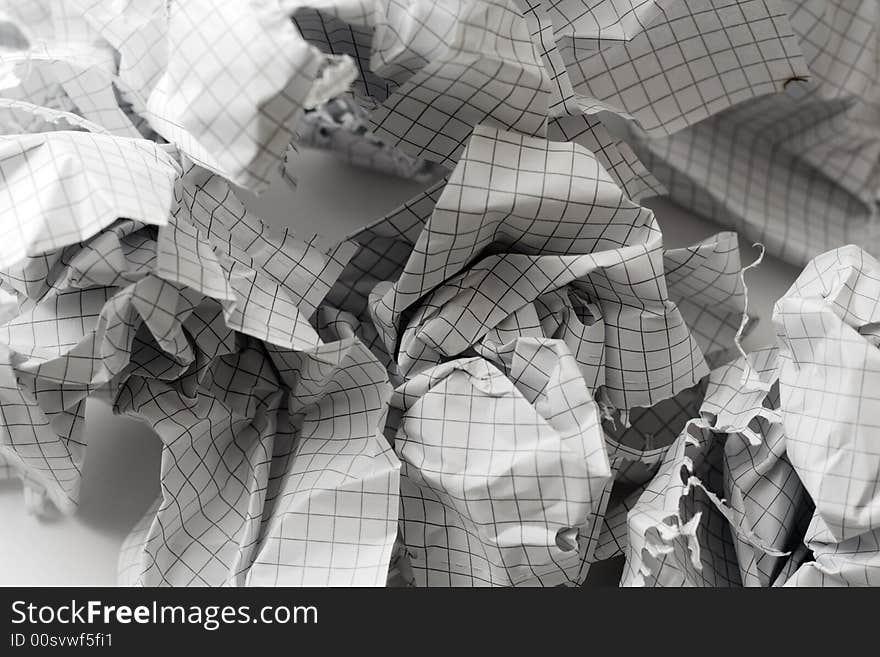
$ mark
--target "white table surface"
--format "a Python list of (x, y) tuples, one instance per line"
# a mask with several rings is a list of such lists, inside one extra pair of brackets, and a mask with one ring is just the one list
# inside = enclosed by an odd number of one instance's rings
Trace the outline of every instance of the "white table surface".
[[(74, 516), (48, 520), (35, 518), (25, 511), (20, 486), (11, 482), (0, 482), (0, 585), (13, 586), (42, 585), (115, 585), (117, 555), (123, 539), (159, 493), (160, 442), (150, 429), (132, 420), (113, 416), (108, 406), (100, 402), (89, 401), (86, 414), (88, 445), (79, 510)], [(424, 186), (347, 166), (328, 153), (304, 150), (293, 165), (300, 183), (294, 192), (282, 182), (258, 199), (248, 199), (248, 205), (270, 224), (290, 226), (297, 234), (321, 233), (338, 240), (414, 196)], [(761, 266), (745, 275), (749, 289), (749, 311), (761, 320), (746, 342), (747, 349), (771, 343), (773, 334), (769, 319), (774, 301), (786, 291), (798, 273), (796, 269), (767, 256)], [(718, 231), (717, 227), (664, 200), (658, 198), (646, 203), (655, 209), (668, 248), (692, 244)], [(746, 243), (741, 243), (743, 264), (750, 262), (758, 252)]]

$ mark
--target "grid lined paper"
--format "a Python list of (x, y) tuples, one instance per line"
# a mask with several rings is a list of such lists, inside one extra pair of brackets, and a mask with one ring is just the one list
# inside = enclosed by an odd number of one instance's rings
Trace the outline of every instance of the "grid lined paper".
[(849, 243), (859, 244), (875, 255), (878, 249), (875, 224), (880, 183), (880, 148), (878, 114), (878, 8), (875, 2), (835, 0), (825, 2), (791, 1), (790, 20), (809, 70), (785, 85), (783, 92), (746, 102), (666, 138), (653, 139), (643, 135), (630, 140), (640, 158), (663, 183), (674, 200), (700, 214), (739, 231), (749, 240), (762, 242), (770, 253), (800, 266), (821, 252)]
[[(120, 556), (120, 582), (141, 585), (293, 585), (546, 586), (583, 584), (594, 561), (625, 554), (624, 585), (758, 586), (877, 583), (879, 453), (873, 446), (878, 264), (854, 246), (816, 257), (776, 307), (777, 345), (744, 357), (735, 352), (746, 301), (736, 234), (724, 232), (686, 248), (666, 249), (652, 212), (638, 203), (666, 191), (697, 209), (766, 237), (770, 248), (799, 259), (866, 231), (879, 187), (873, 92), (877, 17), (868, 4), (723, 0), (331, 0), (147, 2), (120, 7), (104, 0), (77, 0), (50, 10), (30, 0), (11, 8), (0, 117), (0, 202), (6, 235), (0, 255), (3, 324), (0, 328), (0, 476), (25, 480), (32, 505), (74, 511), (89, 441), (83, 404), (94, 397), (151, 426), (162, 444), (161, 495), (127, 539)], [(235, 185), (259, 192), (278, 179), (299, 131), (299, 144), (331, 148), (355, 164), (435, 183), (405, 204), (338, 243), (267, 226), (236, 197)], [(805, 210), (806, 229), (794, 231), (789, 216)]]
[(700, 415), (671, 447), (658, 474), (627, 512), (627, 566), (621, 583), (638, 585), (855, 586), (878, 585), (877, 547), (878, 525), (876, 488), (880, 469), (872, 417), (876, 386), (871, 385), (877, 359), (876, 331), (878, 262), (855, 245), (834, 250), (814, 259), (774, 308), (777, 345), (712, 371)]

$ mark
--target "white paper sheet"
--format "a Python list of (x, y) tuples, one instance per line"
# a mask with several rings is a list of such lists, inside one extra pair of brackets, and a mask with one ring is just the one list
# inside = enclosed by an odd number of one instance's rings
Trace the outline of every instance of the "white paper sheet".
[[(878, 22), (866, 3), (847, 11), (841, 3), (726, 0), (442, 0), (298, 0), (228, 3), (29, 0), (2, 5), (0, 136), (0, 289), (16, 301), (3, 304), (0, 332), (0, 476), (23, 479), (32, 508), (74, 513), (89, 442), (83, 403), (94, 396), (150, 426), (162, 444), (161, 495), (132, 532), (120, 556), (120, 583), (144, 585), (578, 585), (596, 561), (625, 554), (624, 585), (876, 584), (878, 569), (876, 490), (880, 465), (874, 444), (877, 261), (855, 247), (835, 249), (813, 260), (776, 309), (777, 345), (741, 356), (747, 294), (736, 234), (725, 231), (685, 248), (666, 249), (653, 212), (639, 203), (665, 192), (765, 240), (769, 249), (799, 259), (858, 233), (877, 194), (869, 46), (855, 53), (851, 42)], [(301, 133), (301, 145), (333, 148), (353, 163), (435, 183), (386, 217), (363, 217), (363, 227), (341, 243), (270, 227), (237, 199), (238, 187), (257, 193), (296, 175), (285, 162)], [(785, 115), (795, 117), (778, 144), (759, 142)], [(805, 228), (792, 219), (809, 205)]]

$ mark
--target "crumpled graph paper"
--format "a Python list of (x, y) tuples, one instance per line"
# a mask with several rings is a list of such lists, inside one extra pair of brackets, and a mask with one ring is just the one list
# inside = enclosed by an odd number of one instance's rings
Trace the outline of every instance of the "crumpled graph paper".
[[(252, 0), (240, 3), (31, 0), (1, 6), (0, 199), (3, 208), (0, 476), (22, 478), (30, 506), (74, 513), (88, 444), (84, 402), (95, 397), (152, 427), (162, 444), (161, 495), (128, 536), (120, 556), (120, 584), (144, 585), (556, 586), (584, 584), (592, 563), (625, 554), (624, 585), (876, 584), (878, 555), (873, 494), (880, 466), (871, 438), (877, 261), (851, 246), (815, 258), (776, 309), (777, 345), (747, 356), (738, 347), (745, 326), (746, 292), (736, 234), (727, 231), (686, 248), (665, 249), (658, 224), (641, 199), (679, 189), (658, 146), (691, 138), (713, 122), (790, 98), (829, 55), (803, 46), (811, 18), (842, 21), (838, 4), (705, 0), (458, 0), (401, 3), (394, 0)], [(352, 163), (432, 183), (419, 195), (337, 244), (266, 225), (237, 199), (238, 186), (257, 193), (296, 176), (286, 163), (288, 148), (328, 147)], [(819, 89), (815, 96), (841, 108), (843, 131), (871, 104), (858, 84), (839, 97)], [(846, 166), (831, 142), (797, 142), (829, 155), (810, 166)], [(814, 242), (808, 229), (797, 256), (843, 242)], [(860, 133), (848, 133), (861, 162), (871, 160)]]
[(624, 543), (628, 558), (623, 583), (668, 586), (792, 585), (801, 586), (880, 585), (876, 480), (880, 459), (876, 445), (877, 363), (876, 319), (879, 263), (861, 250), (850, 245), (824, 254), (811, 261), (786, 295), (777, 302), (774, 311), (777, 345), (713, 371), (700, 414), (669, 449), (659, 472), (628, 512)]
[(641, 159), (668, 189), (672, 199), (740, 232), (749, 239), (764, 243), (769, 252), (798, 265), (827, 250), (846, 243), (862, 244), (873, 254), (880, 252), (877, 229), (878, 207), (880, 200), (880, 71), (880, 6), (871, 0), (789, 0), (790, 23), (810, 70), (794, 80), (782, 92), (751, 100), (672, 135), (656, 139), (644, 134), (631, 142)]

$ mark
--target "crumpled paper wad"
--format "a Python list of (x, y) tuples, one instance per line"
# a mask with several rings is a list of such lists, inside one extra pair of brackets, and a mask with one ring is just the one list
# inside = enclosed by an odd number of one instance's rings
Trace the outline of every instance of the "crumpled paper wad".
[[(871, 433), (877, 262), (852, 246), (816, 258), (776, 308), (777, 345), (746, 356), (740, 343), (748, 324), (744, 278), (736, 234), (725, 231), (685, 248), (666, 249), (660, 227), (642, 199), (680, 189), (659, 148), (696, 135), (753, 108), (794, 102), (796, 86), (826, 59), (805, 46), (807, 3), (699, 0), (548, 2), (536, 0), (294, 0), (227, 3), (26, 0), (0, 4), (0, 205), (5, 239), (0, 250), (0, 476), (22, 479), (31, 508), (75, 513), (89, 439), (83, 405), (92, 398), (150, 426), (161, 443), (160, 496), (133, 529), (120, 552), (120, 583), (143, 585), (555, 586), (584, 584), (594, 562), (625, 554), (624, 585), (875, 583), (878, 554), (872, 495), (879, 477)], [(352, 163), (424, 182), (425, 191), (337, 243), (267, 224), (238, 199), (296, 178), (287, 152), (306, 147), (329, 148)], [(848, 132), (872, 101), (865, 85), (828, 95), (829, 69), (813, 105), (840, 107), (842, 143), (833, 121), (816, 130), (835, 137), (791, 147), (818, 168), (846, 163), (820, 144), (851, 144), (862, 155), (862, 132)], [(768, 221), (793, 212), (772, 191)], [(806, 230), (798, 255), (825, 243)], [(727, 187), (729, 198), (759, 198)]]
[(658, 473), (628, 511), (626, 537), (627, 566), (621, 583), (628, 585), (679, 586), (877, 586), (880, 582), (880, 564), (877, 484), (880, 473), (880, 457), (876, 445), (877, 380), (880, 375), (876, 335), (877, 299), (880, 294), (880, 263), (857, 247), (847, 246), (816, 257), (773, 309), (778, 344), (713, 371), (700, 413), (670, 448)]

